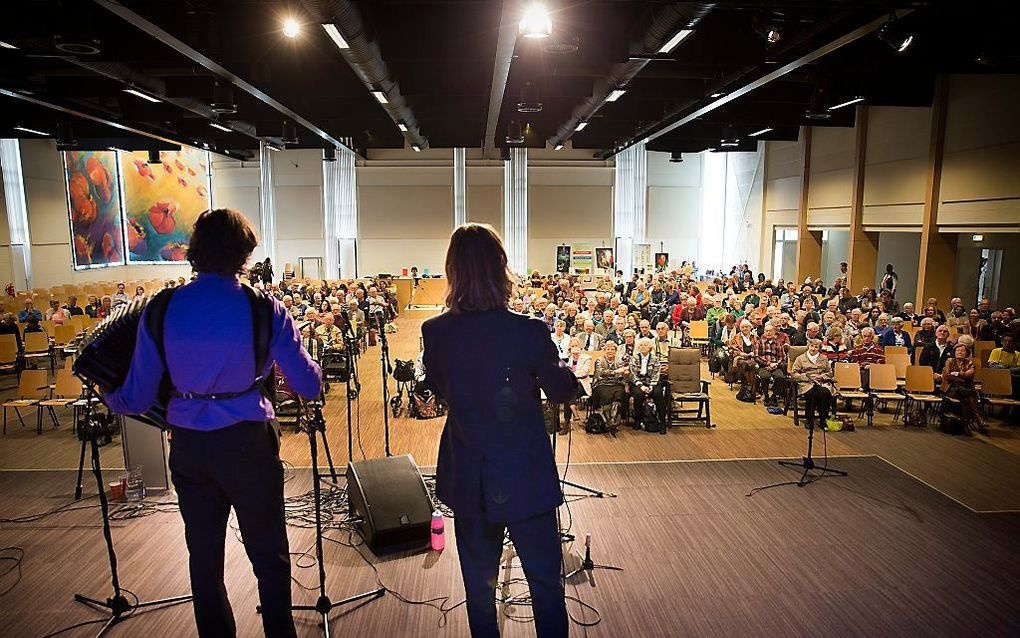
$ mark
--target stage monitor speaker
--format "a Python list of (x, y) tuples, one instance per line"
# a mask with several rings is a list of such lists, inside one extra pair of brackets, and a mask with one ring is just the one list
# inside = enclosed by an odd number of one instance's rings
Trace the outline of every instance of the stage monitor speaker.
[(351, 516), (362, 519), (362, 533), (368, 546), (377, 554), (390, 552), (424, 548), (430, 546), (432, 502), (420, 472), (413, 458), (409, 454), (350, 463), (347, 468), (348, 497)]

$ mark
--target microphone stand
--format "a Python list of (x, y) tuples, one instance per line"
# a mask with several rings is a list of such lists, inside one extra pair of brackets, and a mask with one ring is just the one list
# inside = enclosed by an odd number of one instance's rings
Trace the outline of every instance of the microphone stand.
[(115, 625), (131, 616), (138, 609), (164, 605), (170, 606), (192, 601), (192, 594), (181, 596), (142, 602), (135, 596), (135, 602), (129, 602), (120, 586), (117, 557), (114, 548), (110, 523), (109, 505), (101, 466), (98, 440), (99, 432), (94, 411), (93, 390), (92, 385), (86, 381), (86, 393), (85, 402), (82, 406), (81, 426), (85, 431), (80, 434), (87, 438), (90, 445), (92, 470), (97, 482), (104, 537), (107, 549), (113, 590), (112, 595), (104, 600), (100, 600), (78, 593), (74, 594), (74, 600), (98, 609), (104, 609), (111, 615), (96, 635), (100, 638)]
[[(319, 595), (314, 605), (290, 605), (293, 611), (314, 611), (320, 615), (325, 638), (331, 636), (328, 615), (334, 608), (370, 598), (377, 599), (384, 595), (385, 589), (380, 587), (336, 602), (331, 601), (326, 592), (325, 583), (326, 578), (323, 547), (322, 515), (320, 482), (323, 476), (319, 474), (318, 461), (318, 451), (316, 433), (320, 434), (329, 459), (328, 446), (325, 434), (326, 425), (320, 403), (307, 405), (299, 421), (299, 427), (308, 433), (312, 468), (312, 482), (315, 516), (316, 549), (319, 583)], [(335, 470), (330, 459), (329, 464), (335, 481)], [(312, 411), (311, 417), (306, 413), (309, 406)], [(262, 606), (257, 606), (257, 612), (262, 614)]]
[[(357, 359), (355, 355), (357, 345), (357, 337), (347, 311), (340, 312), (345, 320), (345, 330), (343, 334), (345, 349), (344, 349), (347, 366), (346, 391), (346, 415), (347, 425), (348, 463), (353, 462), (352, 402), (357, 397), (360, 390), (360, 383), (357, 376)], [(354, 384), (352, 389), (352, 379)]]
[(392, 456), (390, 448), (389, 407), (388, 379), (392, 371), (389, 355), (389, 349), (388, 340), (385, 334), (385, 318), (384, 313), (380, 308), (375, 315), (378, 327), (381, 346), (381, 367), (383, 399), (384, 431), (384, 446), (386, 458)]

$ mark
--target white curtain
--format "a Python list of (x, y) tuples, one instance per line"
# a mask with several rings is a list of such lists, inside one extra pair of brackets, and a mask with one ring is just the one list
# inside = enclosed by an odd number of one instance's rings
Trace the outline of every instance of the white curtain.
[(527, 148), (512, 148), (510, 160), (504, 161), (504, 243), (507, 251), (510, 269), (515, 273), (522, 276), (527, 274), (528, 203), (527, 164)]
[(30, 290), (32, 286), (31, 244), (29, 231), (27, 205), (25, 195), (19, 142), (15, 139), (0, 139), (0, 169), (3, 175), (3, 184), (7, 211), (15, 288), (19, 290)]
[(454, 215), (453, 226), (456, 228), (466, 223), (467, 219), (466, 208), (466, 149), (462, 147), (456, 147), (454, 151)]
[(261, 141), (259, 158), (260, 164), (260, 208), (261, 242), (265, 256), (271, 259), (277, 272), (283, 272), (283, 266), (276, 263), (277, 259), (276, 248), (276, 221), (272, 163), (272, 156), (276, 151), (271, 150), (265, 141)]
[(357, 202), (357, 190), (355, 156), (348, 148), (335, 147), (335, 161), (323, 161), (325, 250), (326, 267), (326, 278), (351, 277), (356, 276)]
[(646, 197), (647, 191), (647, 153), (645, 143), (641, 142), (615, 155), (614, 207), (613, 227), (619, 254), (616, 255), (617, 269), (628, 275), (633, 272), (633, 245), (643, 243), (646, 239), (647, 217)]

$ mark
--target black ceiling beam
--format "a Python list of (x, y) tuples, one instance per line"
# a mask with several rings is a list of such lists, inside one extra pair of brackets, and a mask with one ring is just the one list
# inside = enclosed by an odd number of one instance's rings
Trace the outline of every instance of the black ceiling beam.
[[(726, 95), (717, 98), (681, 117), (671, 116), (640, 132), (621, 146), (596, 155), (601, 159), (611, 157), (643, 140), (651, 141), (675, 129), (695, 120), (740, 98), (771, 82), (818, 60), (826, 55), (876, 31), (889, 21), (889, 15), (883, 15), (852, 31), (832, 40), (786, 64), (733, 90)], [(896, 18), (900, 18), (913, 12), (912, 8), (894, 11)]]
[(271, 107), (288, 119), (304, 127), (333, 146), (344, 148), (356, 154), (357, 152), (316, 125), (267, 94), (231, 72), (184, 42), (132, 10), (113, 0), (92, 0), (98, 5), (116, 15), (135, 27), (213, 73), (219, 78), (230, 82), (250, 95)]

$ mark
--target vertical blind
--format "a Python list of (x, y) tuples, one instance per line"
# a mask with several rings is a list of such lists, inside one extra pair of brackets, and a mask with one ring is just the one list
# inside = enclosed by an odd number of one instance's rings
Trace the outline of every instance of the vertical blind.
[(467, 219), (466, 210), (466, 149), (462, 147), (458, 147), (454, 149), (454, 229), (466, 223)]
[(633, 270), (633, 244), (644, 243), (646, 238), (647, 220), (646, 195), (647, 189), (647, 155), (645, 143), (641, 142), (630, 147), (615, 156), (614, 206), (613, 228), (620, 254), (616, 256), (618, 269), (629, 275)]
[[(261, 240), (265, 256), (271, 259), (275, 265), (277, 260), (276, 249), (276, 222), (272, 164), (272, 156), (275, 151), (271, 150), (265, 141), (261, 141), (259, 158), (260, 164), (260, 212)], [(283, 271), (279, 266), (275, 266), (276, 271)]]
[(335, 161), (323, 161), (323, 184), (325, 242), (326, 278), (338, 278), (340, 262), (353, 263), (353, 255), (340, 255), (341, 250), (354, 250), (354, 242), (340, 240), (355, 240), (357, 236), (357, 190), (355, 156), (351, 150), (343, 147), (335, 147)]
[(511, 148), (510, 159), (504, 162), (504, 241), (511, 270), (518, 275), (525, 275), (527, 267), (528, 207), (527, 162), (527, 148)]

